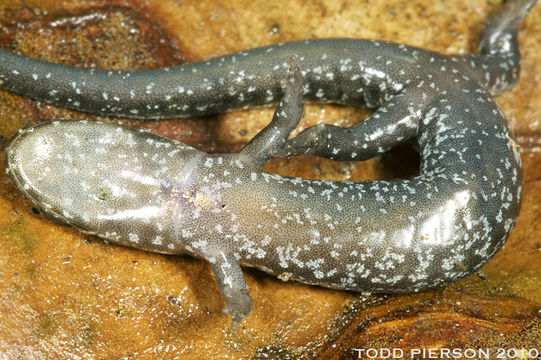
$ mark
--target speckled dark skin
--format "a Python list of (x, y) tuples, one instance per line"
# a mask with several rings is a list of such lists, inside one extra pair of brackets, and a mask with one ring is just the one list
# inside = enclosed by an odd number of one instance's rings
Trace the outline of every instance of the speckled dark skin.
[[(275, 45), (172, 69), (130, 72), (112, 72), (81, 69), (45, 63), (0, 50), (0, 86), (33, 98), (92, 113), (147, 118), (198, 115), (270, 103), (282, 97), (272, 122), (238, 154), (206, 154), (172, 140), (118, 125), (76, 120), (37, 124), (18, 133), (6, 151), (6, 170), (22, 192), (49, 216), (120, 244), (162, 253), (189, 254), (209, 260), (233, 318), (233, 327), (251, 312), (252, 304), (239, 264), (256, 267), (274, 275), (316, 285), (358, 291), (401, 293), (442, 286), (471, 274), (490, 259), (508, 238), (517, 220), (521, 199), (521, 160), (506, 119), (490, 96), (514, 86), (519, 75), (518, 26), (536, 1), (519, 0), (507, 3), (486, 25), (477, 55), (449, 56), (393, 43), (352, 39), (322, 39)], [(308, 152), (337, 160), (363, 160), (385, 152), (394, 145), (416, 138), (421, 156), (420, 176), (404, 180), (356, 182), (310, 181), (264, 173), (260, 168), (268, 159)], [(320, 124), (285, 142), (301, 117), (303, 97), (315, 101), (335, 101), (378, 109), (364, 121), (348, 129)], [(297, 66), (282, 86), (293, 55)]]

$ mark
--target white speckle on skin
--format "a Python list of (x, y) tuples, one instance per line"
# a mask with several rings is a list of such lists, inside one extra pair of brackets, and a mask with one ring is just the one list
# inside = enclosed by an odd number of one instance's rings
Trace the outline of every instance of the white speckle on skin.
[[(50, 147), (35, 141), (30, 149), (45, 151), (8, 163), (8, 175), (15, 178), (23, 165), (35, 163), (37, 181), (17, 183), (26, 195), (37, 194), (32, 200), (65, 222), (85, 221), (79, 225), (119, 243), (161, 252), (186, 251), (208, 259), (221, 251), (274, 274), (311, 283), (357, 290), (390, 291), (414, 291), (455, 281), (488, 260), (509, 235), (516, 221), (521, 192), (520, 158), (502, 115), (487, 91), (504, 90), (518, 74), (518, 56), (491, 51), (491, 56), (447, 56), (384, 42), (345, 39), (339, 40), (318, 40), (253, 50), (235, 55), (157, 72), (135, 89), (127, 85), (139, 74), (92, 71), (78, 79), (66, 72), (66, 86), (72, 93), (48, 89), (45, 96), (71, 107), (87, 106), (85, 94), (98, 77), (107, 85), (114, 80), (121, 92), (110, 86), (98, 86), (88, 97), (96, 102), (95, 111), (103, 114), (168, 117), (175, 108), (184, 116), (224, 111), (227, 103), (236, 108), (277, 99), (281, 93), (277, 81), (289, 66), (286, 56), (295, 53), (303, 78), (302, 89), (311, 100), (340, 100), (377, 109), (369, 118), (348, 129), (321, 125), (304, 130), (313, 140), (299, 140), (298, 149), (323, 157), (347, 160), (364, 159), (385, 153), (395, 145), (416, 137), (421, 157), (420, 174), (410, 179), (395, 179), (391, 181), (341, 182), (295, 179), (253, 170), (254, 155), (208, 155), (151, 134), (105, 124), (64, 121), (43, 139), (52, 142)], [(56, 137), (68, 123), (83, 134), (78, 138)], [(52, 76), (36, 69), (23, 77), (41, 81)], [(55, 197), (48, 180), (71, 192)], [(502, 45), (515, 40), (498, 33)], [(20, 77), (20, 70), (10, 69), (3, 74)], [(11, 150), (6, 153), (11, 160), (20, 155)], [(281, 118), (287, 120), (289, 112), (284, 108)], [(107, 233), (94, 228), (106, 224)], [(162, 82), (160, 76), (180, 81)], [(42, 125), (34, 131), (47, 131), (47, 125)], [(107, 219), (122, 219), (117, 222), (107, 223)], [(21, 134), (31, 136), (32, 128)]]

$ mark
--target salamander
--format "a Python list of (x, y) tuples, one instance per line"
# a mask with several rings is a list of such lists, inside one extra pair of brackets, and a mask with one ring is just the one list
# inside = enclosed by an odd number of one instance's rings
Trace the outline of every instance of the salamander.
[[(368, 292), (403, 293), (443, 286), (472, 274), (496, 254), (510, 235), (517, 220), (521, 203), (522, 175), (520, 155), (507, 120), (491, 96), (510, 89), (518, 81), (520, 65), (517, 32), (522, 21), (537, 0), (517, 0), (506, 3), (484, 26), (477, 54), (449, 56), (397, 43), (357, 39), (319, 39), (277, 44), (177, 67), (142, 71), (112, 71), (78, 68), (44, 62), (0, 49), (0, 88), (79, 111), (103, 115), (142, 118), (195, 116), (278, 102), (273, 120), (237, 154), (207, 154), (179, 142), (138, 129), (98, 121), (70, 120), (41, 123), (20, 130), (5, 151), (5, 169), (22, 193), (51, 218), (119, 244), (153, 252), (191, 255), (208, 261), (227, 304), (223, 312), (232, 314), (232, 328), (251, 313), (253, 304), (240, 266), (255, 267), (281, 278), (337, 289)], [(421, 160), (419, 175), (411, 178), (365, 182), (310, 180), (267, 173), (260, 169), (271, 157), (285, 157), (309, 152), (334, 160), (363, 160), (382, 154), (397, 144), (416, 140)], [(301, 118), (304, 101), (335, 102), (375, 109), (365, 120), (349, 128), (318, 124), (287, 140)]]

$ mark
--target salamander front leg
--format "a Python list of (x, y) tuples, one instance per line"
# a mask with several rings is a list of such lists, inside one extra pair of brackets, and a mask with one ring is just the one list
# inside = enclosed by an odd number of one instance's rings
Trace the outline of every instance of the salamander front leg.
[(250, 163), (256, 166), (262, 166), (272, 157), (271, 153), (277, 149), (282, 147), (290, 134), (297, 126), (302, 116), (303, 110), (303, 101), (302, 78), (299, 68), (297, 67), (295, 58), (293, 57), (290, 62), (287, 81), (282, 82), (284, 94), (277, 106), (272, 121), (262, 130), (243, 148), (239, 154), (241, 156), (246, 156), (250, 158)]
[[(300, 71), (295, 64), (295, 58), (292, 58), (288, 72), (288, 79), (282, 84), (284, 95), (278, 105), (271, 123), (253, 138), (238, 154), (240, 159), (246, 158), (251, 165), (258, 167), (264, 165), (271, 157), (271, 151), (283, 146), (288, 136), (296, 127), (301, 118), (303, 109), (302, 82)], [(252, 300), (248, 292), (247, 285), (237, 259), (233, 254), (221, 252), (209, 260), (219, 287), (227, 304), (224, 309), (224, 313), (232, 315), (232, 329), (236, 330), (239, 323), (251, 313), (253, 305)]]
[(286, 142), (282, 148), (273, 150), (272, 157), (286, 157), (310, 152), (314, 155), (334, 160), (365, 160), (384, 153), (397, 144), (408, 140), (416, 136), (418, 124), (419, 114), (416, 110), (406, 94), (399, 94), (363, 121), (351, 127), (346, 128), (320, 123), (304, 130), (294, 138)]
[(231, 314), (232, 318), (232, 322), (231, 326), (232, 330), (236, 330), (239, 323), (251, 313), (253, 308), (253, 302), (249, 294), (247, 286), (240, 266), (236, 257), (232, 254), (221, 253), (209, 260), (213, 272), (221, 292), (226, 302), (226, 306), (223, 310), (223, 314)]

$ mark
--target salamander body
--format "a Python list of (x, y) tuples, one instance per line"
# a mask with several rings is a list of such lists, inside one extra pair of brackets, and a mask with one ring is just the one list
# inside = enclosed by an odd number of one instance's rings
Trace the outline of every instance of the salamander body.
[[(499, 250), (514, 228), (520, 210), (522, 173), (519, 153), (507, 120), (490, 95), (505, 91), (517, 83), (519, 71), (518, 26), (536, 1), (519, 0), (507, 3), (485, 26), (477, 54), (448, 56), (395, 43), (353, 39), (323, 39), (280, 44), (169, 69), (129, 72), (111, 72), (54, 65), (0, 50), (0, 87), (44, 101), (96, 114), (145, 118), (200, 115), (279, 101), (273, 121), (237, 154), (207, 154), (173, 140), (143, 131), (114, 124), (79, 120), (44, 122), (19, 131), (6, 150), (6, 170), (20, 190), (50, 217), (119, 244), (160, 253), (192, 255), (209, 261), (228, 306), (224, 309), (233, 316), (233, 327), (252, 312), (252, 302), (239, 265), (255, 267), (284, 279), (345, 290), (394, 293), (411, 292), (445, 285), (475, 272)], [(358, 182), (312, 181), (265, 173), (260, 167), (271, 158), (307, 153), (338, 160), (363, 160), (384, 153), (396, 144), (416, 140), (421, 158), (420, 175), (410, 179)], [(333, 101), (376, 109), (372, 115), (354, 127), (344, 128), (321, 124), (307, 129), (293, 139), (286, 140), (301, 119), (303, 100)]]

